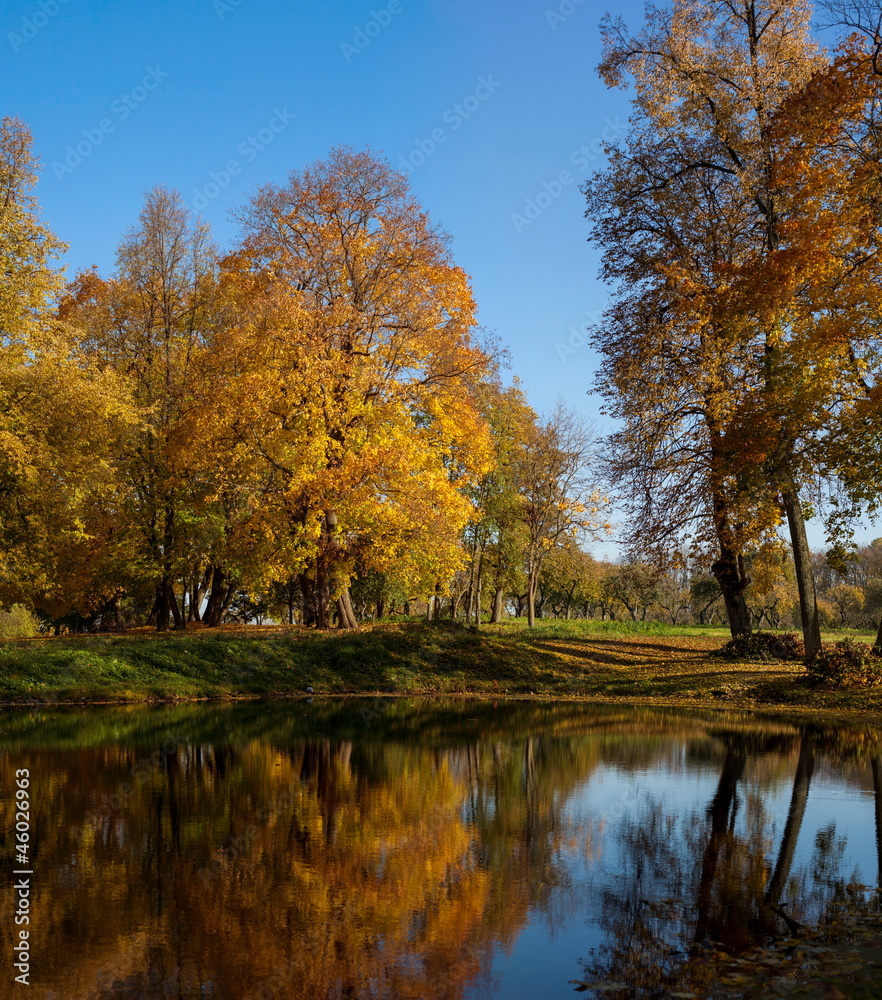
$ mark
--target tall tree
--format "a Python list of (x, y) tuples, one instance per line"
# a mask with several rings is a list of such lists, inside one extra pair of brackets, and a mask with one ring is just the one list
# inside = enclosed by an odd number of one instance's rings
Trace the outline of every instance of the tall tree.
[[(861, 508), (878, 509), (880, 466), (879, 394), (882, 383), (882, 343), (879, 338), (880, 218), (879, 180), (882, 151), (879, 129), (882, 91), (872, 42), (853, 35), (842, 43), (834, 58), (780, 105), (771, 119), (769, 133), (777, 153), (771, 176), (776, 195), (776, 241), (774, 247), (752, 255), (730, 275), (730, 310), (751, 322), (762, 321), (775, 331), (774, 347), (764, 353), (765, 388), (748, 400), (732, 434), (732, 449), (755, 456), (761, 467), (778, 472), (787, 467), (805, 481), (815, 472), (842, 486), (826, 516), (828, 532), (840, 548)], [(794, 545), (798, 583), (804, 583), (798, 562), (808, 558)]]
[(195, 441), (186, 424), (196, 406), (200, 355), (208, 349), (215, 332), (216, 260), (206, 227), (193, 222), (177, 193), (158, 187), (148, 195), (137, 224), (118, 246), (116, 275), (106, 282), (94, 274), (81, 275), (70, 289), (60, 316), (80, 329), (80, 352), (95, 369), (112, 371), (122, 377), (141, 418), (118, 460), (122, 471), (117, 510), (129, 539), (130, 557), (155, 587), (154, 615), (158, 630), (167, 630), (173, 617), (175, 626), (183, 629), (185, 621), (175, 584), (182, 577), (195, 545), (194, 532), (210, 525), (212, 512), (207, 509), (214, 484), (205, 480), (195, 445), (205, 448), (206, 441)]
[(492, 434), (492, 465), (468, 492), (475, 506), (475, 513), (464, 532), (464, 545), (469, 557), (467, 599), (467, 617), (474, 612), (476, 624), (480, 622), (482, 585), (488, 579), (492, 591), (491, 622), (501, 621), (505, 590), (520, 573), (525, 542), (524, 527), (516, 479), (517, 469), (515, 458), (529, 428), (535, 426), (536, 415), (528, 405), (517, 380), (514, 385), (505, 388), (490, 380), (482, 387), (479, 395), (481, 408)]
[(776, 495), (788, 520), (797, 564), (808, 653), (820, 644), (801, 500), (805, 470), (794, 457), (800, 429), (793, 420), (754, 430), (753, 443), (772, 433), (777, 449), (760, 448), (762, 463), (753, 462), (742, 438), (734, 448), (730, 433), (739, 408), (749, 397), (775, 395), (784, 365), (777, 360), (787, 329), (778, 313), (754, 316), (731, 309), (728, 274), (778, 246), (779, 206), (773, 171), (777, 154), (770, 119), (787, 94), (802, 87), (822, 62), (809, 34), (810, 8), (798, 0), (676, 0), (670, 10), (650, 8), (643, 32), (632, 37), (619, 19), (604, 21), (605, 51), (600, 70), (609, 85), (620, 85), (629, 74), (636, 85), (634, 125), (623, 146), (612, 151), (611, 166), (588, 186), (589, 214), (597, 217), (594, 238), (604, 249), (604, 276), (626, 287), (596, 337), (607, 361), (601, 378), (613, 412), (626, 418), (626, 428), (612, 443), (626, 457), (612, 461), (613, 475), (641, 491), (640, 526), (660, 525), (672, 536), (697, 532), (699, 542), (707, 541), (711, 525), (719, 554), (713, 568), (725, 599), (733, 635), (750, 632), (743, 592), (748, 582), (740, 557), (748, 543), (776, 526)]
[[(0, 339), (0, 602), (23, 600), (41, 607), (74, 605), (102, 599), (95, 565), (103, 540), (89, 530), (96, 525), (92, 513), (103, 509), (113, 474), (109, 448), (123, 421), (125, 408), (114, 380), (87, 368), (76, 355), (68, 330), (54, 319), (55, 298), (63, 285), (57, 259), (65, 247), (40, 220), (34, 192), (38, 165), (32, 151), (32, 137), (23, 122), (5, 117), (0, 124)], [(90, 548), (94, 554), (91, 565), (79, 557)]]
[(355, 625), (347, 585), (357, 562), (364, 571), (385, 571), (395, 564), (397, 575), (434, 587), (461, 562), (460, 533), (473, 508), (463, 491), (490, 463), (490, 439), (476, 399), (476, 386), (493, 365), (474, 341), (475, 306), (466, 274), (452, 262), (447, 235), (431, 223), (409, 192), (405, 177), (371, 154), (338, 149), (327, 159), (290, 176), (287, 186), (264, 186), (241, 215), (244, 240), (227, 265), (238, 281), (258, 283), (268, 302), (284, 302), (284, 310), (263, 311), (238, 332), (254, 344), (248, 378), (267, 402), (262, 420), (239, 419), (233, 429), (267, 463), (277, 507), (289, 530), (312, 546), (300, 572), (309, 622), (326, 626), (332, 598), (343, 625)]

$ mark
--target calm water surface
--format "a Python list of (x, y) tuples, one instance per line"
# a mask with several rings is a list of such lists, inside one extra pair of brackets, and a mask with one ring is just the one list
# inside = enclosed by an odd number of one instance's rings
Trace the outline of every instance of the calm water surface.
[[(882, 814), (882, 743), (872, 731), (754, 719), (724, 712), (691, 714), (619, 707), (389, 700), (0, 713), (0, 840), (3, 862), (0, 997), (180, 1000), (381, 1000), (457, 1000), (573, 997), (572, 980), (626, 983), (623, 993), (582, 992), (581, 997), (660, 997), (697, 983), (689, 956), (711, 941), (733, 951), (786, 934), (782, 913), (803, 923), (817, 922), (840, 900), (878, 884)], [(32, 809), (31, 978), (28, 988), (13, 983), (13, 775), (29, 768)]]

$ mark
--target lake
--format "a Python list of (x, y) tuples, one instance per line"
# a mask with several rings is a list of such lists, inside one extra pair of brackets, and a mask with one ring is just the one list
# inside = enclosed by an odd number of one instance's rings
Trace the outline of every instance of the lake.
[[(721, 945), (731, 953), (784, 938), (790, 921), (813, 925), (845, 898), (866, 895), (878, 884), (882, 814), (882, 744), (871, 728), (824, 726), (720, 711), (695, 713), (624, 706), (378, 699), (5, 711), (0, 716), (0, 773), (4, 893), (2, 997), (209, 1000), (380, 1000), (552, 1000), (574, 996), (574, 981), (619, 986), (576, 993), (582, 997), (660, 997), (703, 985), (700, 951)], [(27, 930), (28, 988), (14, 982), (13, 947)], [(27, 771), (29, 813), (14, 815), (16, 781)], [(14, 853), (16, 823), (28, 836), (26, 854)], [(9, 913), (28, 916), (15, 926)]]

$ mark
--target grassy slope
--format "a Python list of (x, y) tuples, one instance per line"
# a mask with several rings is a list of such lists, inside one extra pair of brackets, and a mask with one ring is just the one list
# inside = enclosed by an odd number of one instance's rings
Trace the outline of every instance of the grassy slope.
[(357, 633), (319, 633), (299, 629), (227, 627), (158, 635), (145, 631), (119, 636), (96, 636), (30, 640), (0, 645), (0, 702), (132, 701), (298, 695), (311, 685), (317, 694), (389, 692), (417, 694), (537, 695), (542, 697), (635, 700), (646, 703), (799, 708), (825, 712), (844, 711), (882, 718), (882, 688), (837, 692), (808, 689), (803, 682), (804, 671), (796, 664), (729, 663), (706, 655), (725, 641), (725, 630), (651, 626), (639, 628), (626, 623), (548, 622), (531, 632), (515, 621), (479, 629), (411, 622), (370, 626)]

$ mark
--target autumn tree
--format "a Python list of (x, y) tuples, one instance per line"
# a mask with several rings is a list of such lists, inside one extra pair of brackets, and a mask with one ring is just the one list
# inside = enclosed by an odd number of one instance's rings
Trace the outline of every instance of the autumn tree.
[(434, 586), (450, 574), (461, 561), (460, 534), (473, 509), (463, 489), (489, 465), (489, 436), (475, 399), (475, 388), (492, 363), (474, 341), (475, 307), (467, 277), (451, 258), (448, 236), (431, 224), (408, 190), (406, 178), (372, 155), (339, 148), (326, 160), (291, 175), (286, 186), (264, 186), (241, 214), (243, 241), (226, 263), (226, 271), (244, 294), (245, 310), (232, 335), (239, 342), (231, 349), (246, 362), (230, 380), (242, 406), (231, 432), (266, 465), (265, 500), (275, 508), (275, 533), (293, 535), (302, 543), (299, 575), (307, 621), (325, 627), (333, 599), (342, 625), (356, 625), (347, 584), (358, 564), (364, 572), (395, 569), (401, 578)]
[(594, 485), (589, 460), (592, 454), (593, 435), (590, 425), (576, 412), (560, 403), (547, 418), (525, 428), (525, 435), (512, 459), (520, 505), (520, 515), (526, 534), (525, 560), (527, 571), (527, 606), (529, 627), (535, 626), (535, 606), (540, 574), (546, 554), (556, 546), (573, 542), (581, 536), (597, 534), (604, 527), (601, 516), (606, 502)]
[(746, 556), (746, 560), (751, 579), (746, 595), (755, 625), (760, 628), (764, 619), (769, 627), (780, 628), (782, 618), (788, 617), (795, 609), (797, 622), (799, 611), (799, 599), (796, 587), (794, 566), (780, 539), (769, 539)]
[(658, 594), (658, 586), (661, 576), (659, 569), (645, 563), (624, 561), (605, 577), (603, 584), (606, 600), (620, 603), (627, 611), (633, 622), (645, 620), (649, 607), (656, 601)]
[(837, 27), (845, 29), (847, 33), (856, 32), (863, 36), (869, 44), (870, 63), (874, 74), (882, 76), (882, 10), (882, 6), (875, 0), (819, 0), (817, 6), (824, 19), (823, 27)]
[(211, 540), (195, 539), (194, 533), (209, 530), (218, 513), (212, 506), (214, 484), (208, 481), (198, 451), (208, 443), (195, 438), (191, 418), (198, 403), (197, 378), (200, 356), (212, 342), (217, 317), (214, 311), (216, 279), (215, 254), (205, 226), (192, 221), (178, 194), (159, 187), (148, 195), (138, 222), (118, 247), (116, 275), (105, 281), (92, 272), (80, 276), (70, 288), (61, 309), (61, 318), (79, 330), (81, 355), (96, 370), (114, 372), (121, 378), (140, 415), (139, 424), (119, 456), (120, 486), (115, 506), (121, 521), (115, 529), (126, 536), (129, 558), (154, 589), (154, 616), (158, 630), (168, 629), (172, 617), (178, 629), (186, 623), (174, 584), (187, 574), (188, 564)]
[(688, 616), (692, 609), (693, 597), (690, 586), (691, 574), (687, 561), (683, 559), (676, 559), (661, 570), (655, 589), (655, 606), (670, 618), (671, 624), (676, 625), (682, 616)]
[(736, 288), (742, 301), (752, 308), (764, 297), (761, 288), (773, 275), (777, 285), (776, 310), (786, 318), (788, 335), (777, 351), (779, 367), (798, 371), (800, 378), (787, 377), (791, 387), (789, 409), (800, 416), (802, 460), (842, 487), (834, 490), (825, 524), (835, 549), (843, 549), (860, 514), (879, 510), (880, 463), (882, 368), (880, 352), (878, 286), (880, 278), (880, 203), (878, 185), (882, 152), (879, 130), (882, 90), (878, 66), (878, 38), (867, 21), (863, 38), (855, 34), (844, 41), (828, 65), (782, 105), (771, 124), (780, 152), (774, 175), (780, 191), (779, 242), (774, 251), (738, 276)]
[(0, 574), (6, 601), (15, 596), (17, 586), (39, 572), (32, 533), (34, 509), (28, 501), (39, 487), (40, 469), (33, 451), (38, 444), (33, 438), (28, 403), (31, 397), (30, 382), (32, 351), (46, 333), (46, 323), (52, 299), (61, 284), (56, 261), (64, 247), (40, 221), (33, 191), (37, 166), (32, 150), (32, 138), (26, 126), (17, 119), (6, 117), (0, 123), (0, 267), (4, 276), (0, 289), (0, 529), (3, 535)]
[(505, 591), (513, 588), (522, 573), (523, 551), (526, 542), (520, 497), (518, 492), (516, 456), (521, 443), (535, 424), (536, 415), (529, 405), (516, 379), (508, 388), (490, 380), (479, 389), (479, 405), (491, 431), (492, 464), (468, 492), (476, 510), (465, 529), (463, 542), (468, 555), (467, 610), (466, 617), (474, 616), (476, 623), (480, 623), (481, 598), (484, 581), (489, 580), (491, 592), (491, 622), (501, 622)]
[[(819, 647), (819, 634), (800, 492), (809, 474), (800, 457), (801, 417), (809, 408), (787, 410), (790, 356), (780, 350), (789, 335), (786, 320), (771, 297), (764, 313), (756, 314), (730, 301), (731, 276), (779, 246), (779, 200), (774, 174), (777, 150), (771, 119), (787, 95), (802, 88), (823, 62), (809, 35), (810, 9), (798, 0), (677, 0), (670, 10), (650, 9), (643, 32), (631, 36), (619, 19), (604, 22), (605, 51), (600, 70), (609, 85), (621, 85), (629, 75), (635, 84), (633, 128), (623, 145), (612, 150), (610, 167), (587, 186), (589, 214), (595, 218), (594, 240), (604, 249), (604, 278), (622, 283), (622, 291), (595, 339), (606, 359), (599, 381), (614, 415), (625, 418), (625, 429), (612, 440), (612, 475), (632, 489), (638, 528), (660, 528), (671, 539), (692, 536), (702, 545), (713, 539), (719, 553), (713, 568), (724, 597), (733, 634), (749, 633), (742, 552), (777, 525), (776, 499), (790, 526), (802, 602), (807, 652)], [(765, 407), (767, 423), (738, 417)]]
[(562, 616), (569, 620), (575, 608), (585, 611), (599, 602), (601, 589), (598, 567), (593, 557), (577, 545), (571, 544), (552, 549), (545, 558), (540, 576), (540, 586), (542, 594), (556, 616)]
[[(129, 414), (114, 377), (89, 369), (75, 353), (75, 340), (68, 329), (54, 319), (55, 300), (63, 285), (57, 259), (65, 247), (40, 220), (34, 192), (38, 169), (28, 128), (15, 118), (4, 118), (0, 124), (0, 297), (0, 602), (22, 601), (42, 609), (85, 607), (107, 597), (107, 580), (101, 578), (100, 565), (107, 552), (106, 539), (96, 527), (108, 505), (114, 478), (112, 450)], [(81, 557), (91, 550), (91, 560)]]

